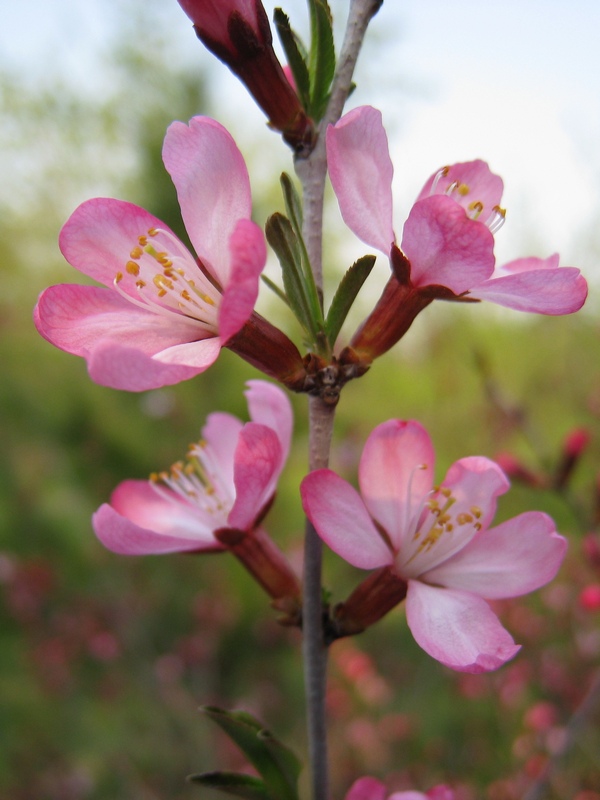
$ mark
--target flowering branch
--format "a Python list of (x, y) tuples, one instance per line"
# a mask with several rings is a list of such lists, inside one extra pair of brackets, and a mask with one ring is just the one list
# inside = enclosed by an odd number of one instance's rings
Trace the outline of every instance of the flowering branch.
[[(333, 81), (330, 99), (315, 147), (307, 158), (296, 158), (295, 168), (303, 189), (303, 236), (321, 304), (323, 292), (322, 257), (322, 231), (324, 190), (327, 166), (324, 132), (328, 124), (335, 123), (340, 116), (349, 93), (354, 70), (369, 22), (380, 6), (382, 0), (352, 0), (350, 7), (345, 36)], [(312, 524), (307, 521), (304, 560), (304, 589), (303, 604), (304, 660), (309, 748), (313, 800), (326, 800), (328, 792), (327, 744), (325, 714), (326, 664), (326, 644), (324, 636), (321, 576), (322, 566), (322, 544)], [(310, 397), (309, 402), (309, 470), (323, 468), (328, 465), (334, 418), (334, 406), (327, 405), (320, 397)]]

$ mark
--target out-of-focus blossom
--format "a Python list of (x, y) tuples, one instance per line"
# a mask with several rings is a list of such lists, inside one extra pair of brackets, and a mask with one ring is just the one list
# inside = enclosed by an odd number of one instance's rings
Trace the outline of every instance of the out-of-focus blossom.
[(282, 133), (285, 140), (298, 152), (311, 151), (315, 138), (313, 124), (305, 114), (292, 82), (287, 77), (275, 54), (272, 44), (272, 35), (267, 15), (260, 0), (177, 0), (194, 25), (195, 32), (204, 45), (222, 61), (240, 78), (269, 119), (270, 126)]
[(364, 777), (357, 780), (352, 786), (346, 796), (344, 800), (454, 800), (454, 793), (449, 787), (442, 785), (434, 787), (426, 793), (422, 793), (417, 791), (405, 791), (395, 792), (388, 794), (385, 785), (380, 781), (374, 778), (368, 777)]
[(505, 212), (500, 205), (503, 187), (502, 180), (491, 172), (485, 162), (478, 160), (443, 168), (430, 177), (414, 204), (404, 225), (401, 243), (397, 245), (394, 231), (391, 183), (393, 170), (380, 112), (371, 107), (360, 107), (350, 112), (327, 130), (327, 148), (330, 177), (345, 222), (358, 237), (390, 258), (393, 274), (378, 304), (351, 341), (351, 348), (368, 360), (386, 351), (406, 332), (419, 312), (435, 299), (462, 301), (488, 300), (517, 310), (555, 315), (571, 313), (583, 306), (587, 293), (587, 283), (575, 267), (559, 267), (558, 254), (546, 258), (521, 258), (496, 269), (493, 251), (495, 232), (504, 221)]
[(232, 415), (220, 412), (210, 414), (202, 431), (202, 439), (191, 447), (186, 460), (173, 465), (170, 470), (152, 475), (149, 481), (127, 480), (116, 488), (109, 503), (102, 505), (93, 516), (93, 525), (96, 535), (107, 548), (119, 554), (138, 555), (180, 552), (212, 552), (229, 548), (274, 598), (297, 594), (297, 579), (260, 524), (274, 497), (278, 479), (288, 455), (292, 428), (292, 414), (289, 400), (279, 388), (260, 380), (249, 381), (246, 393), (251, 421), (245, 424)]
[(416, 421), (391, 420), (376, 427), (365, 444), (359, 467), (360, 493), (331, 470), (318, 470), (305, 477), (301, 489), (305, 511), (323, 540), (342, 557), (358, 568), (375, 570), (336, 611), (341, 634), (359, 631), (376, 621), (405, 597), (407, 622), (419, 646), (444, 665), (464, 672), (482, 672), (498, 668), (519, 650), (486, 601), (518, 596), (538, 588), (554, 578), (564, 556), (567, 541), (556, 533), (553, 521), (543, 512), (527, 512), (491, 528), (498, 496), (508, 491), (508, 481), (498, 465), (484, 457), (466, 457), (453, 464), (440, 486), (433, 486), (434, 450), (426, 430)]

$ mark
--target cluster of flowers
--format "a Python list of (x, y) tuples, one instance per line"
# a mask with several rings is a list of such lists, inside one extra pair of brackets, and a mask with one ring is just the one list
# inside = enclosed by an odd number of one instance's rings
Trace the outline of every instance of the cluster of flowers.
[[(254, 311), (267, 250), (262, 229), (252, 221), (250, 182), (244, 159), (229, 133), (213, 119), (195, 116), (188, 124), (173, 122), (166, 134), (162, 158), (174, 182), (193, 252), (158, 218), (131, 203), (101, 197), (81, 204), (60, 234), (60, 248), (71, 265), (103, 286), (60, 285), (43, 291), (34, 313), (37, 330), (55, 346), (86, 359), (91, 379), (112, 388), (141, 391), (177, 383), (206, 371), (226, 346), (287, 387), (303, 392), (306, 360), (287, 336)], [(460, 671), (479, 672), (498, 668), (519, 650), (486, 601), (529, 593), (555, 577), (567, 545), (547, 515), (531, 511), (492, 527), (498, 497), (509, 489), (501, 467), (481, 456), (457, 460), (438, 485), (434, 480), (434, 451), (429, 436), (418, 422), (393, 419), (378, 426), (367, 439), (359, 465), (360, 493), (330, 469), (310, 473), (301, 484), (303, 508), (322, 539), (345, 560), (371, 574), (335, 612), (332, 620), (338, 637), (364, 630), (405, 599), (407, 622), (419, 646), (444, 665)], [(575, 312), (585, 301), (587, 284), (576, 268), (559, 266), (558, 257), (521, 259), (496, 267), (493, 236), (503, 222), (502, 181), (481, 160), (444, 167), (433, 172), (411, 209), (398, 244), (393, 226), (392, 167), (380, 112), (366, 105), (350, 112), (325, 132), (329, 173), (345, 224), (363, 241), (389, 258), (391, 275), (379, 301), (343, 350), (366, 368), (404, 335), (417, 315), (435, 299), (468, 302), (487, 300), (522, 311), (556, 315)], [(186, 459), (144, 481), (124, 481), (93, 517), (94, 532), (107, 548), (123, 555), (231, 550), (275, 601), (291, 613), (301, 608), (301, 582), (262, 525), (288, 454), (292, 432), (292, 410), (285, 393), (277, 386), (255, 379), (247, 388), (250, 423), (223, 413), (211, 414)], [(199, 3), (180, 0), (204, 42), (239, 75), (268, 114), (271, 123), (299, 153), (314, 141), (314, 128), (272, 51), (268, 24), (260, 3)], [(364, 777), (351, 788), (346, 800), (386, 800), (383, 783)], [(450, 799), (451, 791), (439, 786), (427, 794), (398, 792), (388, 800)]]

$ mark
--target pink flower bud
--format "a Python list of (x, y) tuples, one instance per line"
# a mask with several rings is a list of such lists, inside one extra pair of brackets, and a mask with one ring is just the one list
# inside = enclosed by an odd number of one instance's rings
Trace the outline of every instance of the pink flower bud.
[(579, 595), (579, 606), (586, 611), (592, 612), (600, 610), (600, 584), (592, 584), (584, 588)]

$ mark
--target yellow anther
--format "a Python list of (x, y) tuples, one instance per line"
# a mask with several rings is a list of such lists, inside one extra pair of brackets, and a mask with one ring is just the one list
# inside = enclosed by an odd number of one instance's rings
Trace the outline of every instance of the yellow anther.
[(506, 209), (503, 208), (497, 205), (493, 207), (493, 211), (497, 214), (503, 219), (506, 217)]
[(482, 516), (482, 509), (476, 506), (470, 506), (470, 511), (476, 519), (480, 519)]
[(118, 283), (123, 279), (123, 273), (121, 272), (117, 272), (115, 278), (115, 282)]
[(153, 227), (148, 230), (148, 235), (150, 235), (152, 237), (158, 235), (159, 230)]
[(149, 479), (150, 481), (155, 483), (160, 481), (160, 477), (158, 473), (154, 472), (150, 474)]
[(173, 283), (170, 279), (165, 276), (161, 274), (154, 275), (153, 281), (156, 287), (166, 293), (166, 289), (173, 289)]
[(482, 528), (482, 524), (478, 522), (476, 523), (475, 523), (474, 527), (476, 531), (480, 531)]
[(140, 269), (138, 264), (133, 261), (128, 261), (125, 268), (128, 274), (136, 276), (140, 274), (139, 273)]
[(470, 203), (468, 207), (471, 212), (472, 210), (472, 218), (477, 219), (483, 211), (484, 205), (479, 201), (475, 201)]
[(459, 525), (463, 525), (474, 522), (474, 517), (467, 513), (464, 512), (457, 515), (456, 520)]
[(139, 245), (142, 247), (146, 246), (148, 242), (147, 237), (144, 235), (140, 235), (138, 238)]
[(139, 259), (143, 255), (143, 251), (140, 246), (135, 246), (130, 252), (130, 257), (134, 259)]
[(460, 195), (465, 196), (469, 193), (470, 190), (468, 185), (463, 183), (462, 183), (458, 185), (457, 190)]
[(447, 487), (442, 487), (441, 489), (440, 487), (440, 492), (443, 496), (447, 498), (451, 497), (452, 492), (450, 491), (452, 490)]
[(145, 281), (140, 279), (141, 280), (136, 281), (136, 286), (138, 289), (142, 289), (143, 288), (147, 285)]
[(446, 526), (446, 531), (448, 532), (452, 532), (454, 528), (453, 524), (452, 523), (448, 523)]

